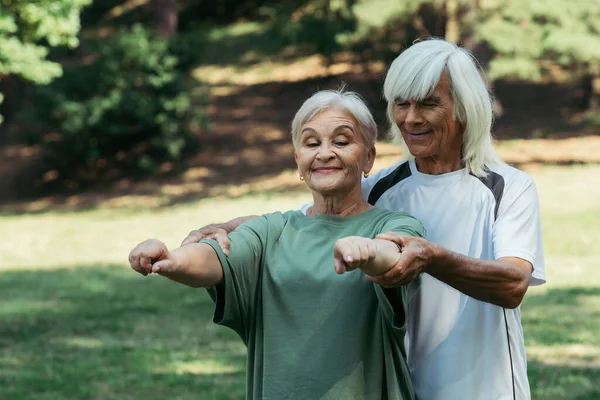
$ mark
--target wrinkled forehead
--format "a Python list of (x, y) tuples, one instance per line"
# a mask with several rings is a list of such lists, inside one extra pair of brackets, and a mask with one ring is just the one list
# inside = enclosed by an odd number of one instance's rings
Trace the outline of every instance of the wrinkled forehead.
[(399, 79), (392, 92), (393, 94), (393, 99), (397, 100), (401, 99), (402, 100), (421, 101), (430, 97), (433, 95), (441, 79), (425, 79), (418, 75), (408, 79)]
[(315, 113), (308, 118), (302, 123), (302, 127), (313, 124), (337, 124), (350, 125), (354, 130), (358, 125), (357, 120), (352, 113), (348, 110), (342, 107), (328, 107)]
[(388, 101), (402, 100), (421, 101), (432, 96), (437, 87), (443, 83), (449, 83), (448, 73), (446, 69), (446, 62), (442, 62), (435, 57), (419, 57), (419, 55), (406, 54), (399, 57), (392, 65), (384, 84), (386, 97)]

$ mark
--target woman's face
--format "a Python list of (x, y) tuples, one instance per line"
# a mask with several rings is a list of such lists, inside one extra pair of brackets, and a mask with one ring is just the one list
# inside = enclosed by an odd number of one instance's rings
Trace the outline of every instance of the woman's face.
[(370, 171), (374, 162), (375, 150), (373, 146), (367, 146), (358, 129), (358, 125), (352, 116), (344, 111), (335, 109), (327, 109), (303, 125), (300, 136), (296, 145), (295, 157), (299, 172), (310, 189), (322, 194), (346, 193), (360, 185), (362, 174)]

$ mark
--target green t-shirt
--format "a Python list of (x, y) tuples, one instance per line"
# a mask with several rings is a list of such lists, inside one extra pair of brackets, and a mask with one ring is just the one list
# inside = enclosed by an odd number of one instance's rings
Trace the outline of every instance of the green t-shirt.
[(380, 233), (390, 231), (416, 236), (424, 236), (424, 229), (420, 222), (407, 214), (374, 208), (359, 215), (344, 217), (321, 215), (310, 218), (298, 211), (268, 214), (248, 221), (229, 235), (231, 243), (230, 254), (226, 257), (215, 241), (203, 240), (214, 248), (223, 267), (224, 277), (223, 282), (208, 291), (216, 303), (214, 321), (237, 332), (248, 348), (247, 375), (247, 399), (335, 399), (413, 399), (414, 395), (405, 358), (404, 339), (405, 334), (404, 315), (408, 286), (388, 291), (368, 281), (362, 271), (357, 270), (339, 275), (334, 271), (333, 248), (336, 240), (348, 236), (374, 237)]

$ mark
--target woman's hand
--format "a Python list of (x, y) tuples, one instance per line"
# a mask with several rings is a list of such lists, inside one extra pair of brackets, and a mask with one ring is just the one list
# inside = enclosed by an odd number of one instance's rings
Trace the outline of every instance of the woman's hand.
[(343, 274), (344, 272), (367, 267), (376, 257), (376, 247), (374, 244), (372, 239), (355, 236), (351, 236), (337, 240), (334, 246), (334, 268), (338, 274)]
[(436, 245), (420, 237), (410, 236), (389, 232), (376, 235), (376, 239), (386, 240), (397, 244), (401, 249), (401, 255), (395, 265), (388, 271), (384, 274), (379, 276), (368, 276), (369, 280), (386, 288), (390, 288), (409, 283), (425, 270), (428, 265), (436, 258)]
[(164, 243), (155, 239), (149, 239), (137, 245), (129, 254), (129, 262), (132, 269), (145, 276), (151, 273), (164, 273), (177, 272), (178, 265), (175, 259), (169, 251)]

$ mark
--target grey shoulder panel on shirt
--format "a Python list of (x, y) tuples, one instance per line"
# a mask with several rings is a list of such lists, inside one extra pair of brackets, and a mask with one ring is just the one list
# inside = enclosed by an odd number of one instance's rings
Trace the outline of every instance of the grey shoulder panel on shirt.
[(400, 165), (389, 174), (383, 178), (378, 181), (370, 192), (368, 198), (368, 204), (374, 205), (385, 192), (392, 187), (401, 181), (411, 176), (410, 166), (408, 160)]
[(483, 177), (474, 176), (479, 180), (491, 191), (495, 199), (494, 219), (497, 219), (498, 212), (501, 201), (504, 193), (505, 183), (503, 176), (491, 170), (487, 169), (487, 176)]

